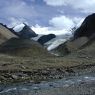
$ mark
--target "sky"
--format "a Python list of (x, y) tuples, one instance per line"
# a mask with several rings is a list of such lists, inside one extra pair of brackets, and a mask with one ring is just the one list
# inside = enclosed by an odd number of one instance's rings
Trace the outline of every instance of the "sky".
[(8, 27), (13, 27), (24, 22), (25, 23), (29, 25), (36, 33), (43, 34), (50, 34), (48, 33), (61, 34), (70, 33), (71, 28), (80, 26), (81, 22), (82, 23), (86, 16), (95, 12), (95, 0), (0, 0), (0, 22), (4, 24), (8, 25)]

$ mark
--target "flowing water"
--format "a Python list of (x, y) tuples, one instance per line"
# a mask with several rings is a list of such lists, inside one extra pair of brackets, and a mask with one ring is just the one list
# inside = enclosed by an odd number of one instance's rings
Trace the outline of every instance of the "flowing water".
[(0, 85), (0, 95), (95, 95), (95, 75), (88, 74), (90, 75), (85, 75), (70, 77), (66, 79), (66, 78), (59, 80), (48, 82), (42, 82), (38, 84), (29, 83), (25, 84), (9, 85)]

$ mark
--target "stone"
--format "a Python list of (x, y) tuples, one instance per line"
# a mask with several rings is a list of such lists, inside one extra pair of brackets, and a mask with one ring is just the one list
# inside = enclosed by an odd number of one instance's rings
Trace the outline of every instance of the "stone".
[(18, 76), (16, 75), (12, 75), (13, 80), (14, 79), (18, 79)]

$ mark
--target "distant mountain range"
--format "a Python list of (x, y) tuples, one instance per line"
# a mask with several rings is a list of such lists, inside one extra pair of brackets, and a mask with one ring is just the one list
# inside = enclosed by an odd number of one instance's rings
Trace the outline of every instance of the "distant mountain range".
[[(57, 35), (53, 34), (43, 35), (36, 34), (28, 25), (21, 23), (23, 24), (18, 25), (13, 28), (9, 28), (1, 23), (0, 26), (0, 83), (6, 85), (10, 85), (15, 82), (17, 85), (18, 81), (21, 85), (29, 83), (30, 84), (36, 83), (35, 85), (40, 82), (43, 81), (48, 81), (56, 79), (64, 79), (65, 77), (66, 81), (68, 78), (82, 76), (82, 75), (87, 77), (84, 78), (87, 79), (87, 83), (88, 81), (89, 75), (94, 76), (95, 68), (95, 20), (95, 14), (92, 14), (87, 17), (79, 28), (73, 30), (73, 34)], [(84, 82), (82, 84), (84, 87)]]
[(52, 34), (45, 35), (35, 34), (37, 33), (33, 31), (29, 26), (24, 23), (23, 23), (12, 28), (8, 28), (7, 26), (2, 24), (1, 22), (0, 27), (0, 51), (5, 52), (5, 51), (9, 51), (11, 49), (15, 50), (16, 49), (21, 47), (28, 46), (28, 48), (32, 47), (35, 45), (31, 43), (33, 43), (37, 44), (39, 48), (40, 45), (43, 49), (47, 48), (46, 49), (53, 54), (60, 56), (64, 56), (64, 55), (72, 52), (78, 49), (79, 49), (85, 45), (91, 40), (95, 37), (95, 32), (94, 34), (95, 28), (95, 14), (93, 14), (86, 17), (86, 18), (83, 22), (81, 26), (77, 29), (73, 30), (73, 32), (74, 34), (71, 33), (62, 35), (58, 35)]

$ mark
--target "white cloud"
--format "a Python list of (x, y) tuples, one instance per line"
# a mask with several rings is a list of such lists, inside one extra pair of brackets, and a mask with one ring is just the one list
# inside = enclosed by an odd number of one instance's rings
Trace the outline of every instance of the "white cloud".
[[(62, 34), (71, 33), (70, 29), (71, 31), (71, 28), (75, 27), (73, 26), (79, 27), (80, 26), (83, 20), (83, 18), (76, 18), (78, 17), (71, 18), (67, 17), (63, 15), (58, 17), (54, 17), (48, 22), (52, 25), (48, 27), (43, 27), (37, 24), (36, 25), (31, 27), (37, 34), (52, 34), (52, 33), (57, 35)], [(10, 27), (14, 27), (23, 23), (25, 23), (29, 25), (25, 19), (21, 18), (17, 19), (17, 18), (12, 17), (8, 19), (10, 20), (8, 21), (12, 22), (7, 26)]]
[(50, 24), (54, 27), (58, 29), (67, 29), (67, 30), (75, 26), (74, 21), (71, 19), (63, 15), (61, 16), (52, 18), (50, 21)]
[(2, 10), (3, 10), (6, 15), (14, 17), (20, 17), (29, 18), (29, 17), (37, 15), (36, 11), (35, 11), (33, 6), (29, 5), (23, 0), (11, 0), (6, 2), (8, 3), (5, 5), (4, 6)]
[(90, 0), (92, 1), (88, 0), (77, 0), (77, 3), (76, 0), (67, 0), (67, 4), (69, 4), (76, 9), (79, 9), (83, 12), (90, 13), (88, 12), (92, 13), (90, 12), (95, 12), (95, 0)]
[(60, 6), (65, 5), (65, 0), (44, 0), (47, 4), (48, 5), (56, 6)]
[(70, 32), (64, 29), (54, 29), (54, 27), (42, 27), (38, 25), (30, 27), (37, 33), (40, 34), (52, 34), (52, 33), (57, 35), (61, 34), (65, 34)]
[(75, 23), (75, 27), (80, 27), (85, 18), (77, 17), (79, 18), (76, 17), (73, 19)]
[(38, 24), (34, 26), (32, 26), (32, 28), (36, 33), (41, 34), (48, 34), (53, 33), (57, 35), (62, 34), (72, 33), (71, 32), (71, 30), (70, 32), (71, 28), (75, 27), (79, 27), (83, 21), (84, 19), (85, 18), (77, 17), (70, 18), (63, 15), (58, 17), (53, 17), (49, 22), (51, 26), (49, 27), (42, 27), (39, 25)]
[(56, 6), (68, 6), (68, 5), (76, 9), (81, 9), (79, 10), (83, 12), (90, 13), (95, 12), (95, 0), (76, 0), (78, 1), (74, 0), (43, 0), (45, 1), (47, 5)]
[(84, 18), (78, 17), (73, 17), (71, 18), (63, 15), (61, 16), (52, 18), (49, 22), (52, 26), (53, 28), (58, 29), (63, 29), (68, 31), (69, 30), (74, 27), (79, 27), (82, 23), (84, 20)]
[(28, 23), (25, 19), (21, 18), (16, 18), (12, 17), (8, 19), (10, 23), (9, 22), (8, 27), (10, 27), (11, 28), (21, 24), (24, 23), (28, 24)]

